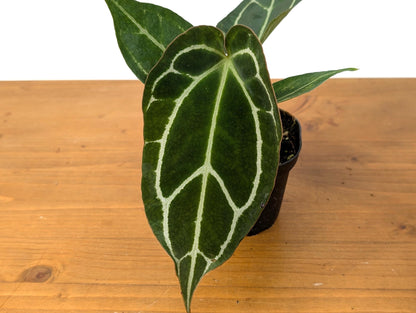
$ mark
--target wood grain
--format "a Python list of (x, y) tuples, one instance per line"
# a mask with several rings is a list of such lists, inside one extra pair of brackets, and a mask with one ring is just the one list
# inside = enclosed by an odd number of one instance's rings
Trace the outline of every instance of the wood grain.
[[(184, 312), (173, 264), (153, 236), (145, 218), (140, 191), (140, 166), (142, 118), (140, 104), (143, 85), (133, 81), (62, 81), (58, 82), (0, 82), (0, 312), (15, 313), (45, 312), (141, 313)], [(296, 115), (303, 126), (303, 147), (298, 163), (291, 173), (278, 222), (273, 228), (259, 235), (246, 238), (228, 262), (204, 278), (194, 296), (193, 313), (221, 312), (326, 313), (383, 313), (416, 313), (416, 79), (333, 79), (311, 93), (280, 105)]]

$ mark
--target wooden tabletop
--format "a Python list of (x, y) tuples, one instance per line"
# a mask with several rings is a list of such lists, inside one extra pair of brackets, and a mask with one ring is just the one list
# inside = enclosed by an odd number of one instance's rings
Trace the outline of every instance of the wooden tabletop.
[[(143, 85), (134, 81), (63, 81), (59, 82), (0, 82), (0, 312), (15, 313), (69, 312), (116, 313), (153, 313), (184, 312), (173, 263), (153, 236), (145, 218), (140, 189), (142, 137), (141, 97)], [(296, 115), (303, 126), (303, 147), (297, 165), (291, 172), (280, 216), (276, 225), (262, 234), (244, 239), (232, 258), (219, 268), (205, 276), (194, 295), (193, 313), (223, 312), (266, 313), (341, 313), (352, 312), (371, 313), (416, 312), (416, 79), (333, 79), (310, 93), (280, 106)]]

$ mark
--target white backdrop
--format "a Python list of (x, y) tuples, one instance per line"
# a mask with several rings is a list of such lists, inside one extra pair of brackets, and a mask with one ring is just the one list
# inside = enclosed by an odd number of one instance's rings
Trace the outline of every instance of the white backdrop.
[[(416, 0), (303, 0), (278, 27), (263, 45), (270, 72), (272, 78), (281, 78), (307, 72), (348, 67), (359, 67), (359, 71), (338, 75), (338, 77), (416, 77), (416, 34)], [(50, 80), (83, 79), (135, 79), (119, 52), (114, 33), (112, 19), (104, 0), (24, 0), (14, 1), (0, 0), (0, 80)], [(175, 11), (194, 25), (208, 24), (213, 26), (238, 4), (241, 0), (149, 0), (149, 2), (165, 6)]]

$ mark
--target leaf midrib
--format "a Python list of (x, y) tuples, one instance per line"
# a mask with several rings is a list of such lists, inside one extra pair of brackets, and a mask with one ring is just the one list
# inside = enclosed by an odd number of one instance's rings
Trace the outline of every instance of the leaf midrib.
[(191, 269), (190, 274), (188, 279), (187, 292), (187, 303), (190, 303), (190, 301), (192, 286), (195, 270), (196, 262), (198, 254), (201, 231), (202, 216), (204, 211), (204, 205), (207, 186), (208, 178), (211, 172), (212, 164), (211, 166), (212, 149), (214, 140), (214, 136), (217, 123), (218, 114), (223, 92), (227, 78), (229, 67), (229, 61), (226, 57), (224, 64), (215, 104), (212, 118), (210, 128), (208, 142), (204, 164), (205, 171), (203, 172), (202, 185), (200, 199), (197, 214), (194, 239), (191, 256)]
[(165, 45), (164, 45), (160, 42), (153, 36), (144, 28), (137, 22), (135, 18), (128, 13), (116, 0), (109, 0), (112, 1), (117, 8), (136, 26), (143, 35), (144, 35), (161, 50), (164, 51), (165, 49)]

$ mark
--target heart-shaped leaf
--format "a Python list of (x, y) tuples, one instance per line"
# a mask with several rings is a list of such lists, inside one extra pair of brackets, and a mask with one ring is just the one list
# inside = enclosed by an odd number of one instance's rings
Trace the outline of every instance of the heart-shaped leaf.
[(226, 32), (233, 26), (239, 24), (245, 25), (251, 28), (257, 35), (263, 43), (274, 29), (291, 10), (295, 6), (302, 0), (244, 0), (228, 15), (224, 19), (219, 22), (217, 26), (221, 29)]
[(153, 4), (143, 3), (133, 0), (105, 0), (113, 17), (116, 34), (119, 46), (126, 62), (130, 68), (139, 79), (144, 83), (150, 70), (157, 62), (163, 53), (167, 45), (177, 36), (193, 26), (175, 13), (165, 8)]
[(281, 127), (275, 99), (260, 42), (257, 37), (249, 28), (240, 25), (231, 28), (226, 37), (215, 27), (203, 26), (192, 28), (175, 39), (168, 47), (161, 59), (149, 74), (145, 87), (143, 101), (145, 142), (142, 167), (142, 194), (147, 216), (155, 235), (174, 261), (186, 307), (189, 312), (192, 294), (203, 275), (228, 259), (256, 221), (273, 187), (278, 164)]
[(300, 75), (289, 77), (274, 83), (273, 86), (276, 96), (278, 102), (286, 101), (293, 98), (301, 95), (312, 90), (317, 87), (328, 79), (336, 74), (346, 71), (354, 71), (358, 69), (352, 68), (345, 68), (343, 69), (333, 70), (327, 71), (308, 73)]

